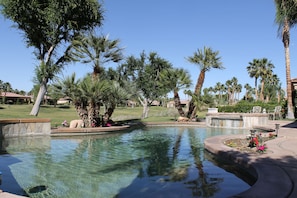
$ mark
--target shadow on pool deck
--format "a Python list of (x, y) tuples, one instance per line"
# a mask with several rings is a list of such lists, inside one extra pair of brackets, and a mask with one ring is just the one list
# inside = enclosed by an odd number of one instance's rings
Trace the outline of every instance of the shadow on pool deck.
[(276, 197), (280, 198), (285, 197), (297, 197), (297, 153), (297, 128), (296, 122), (282, 121), (284, 120), (268, 122), (270, 127), (277, 123), (280, 124), (279, 136), (276, 138), (267, 142), (268, 149), (266, 153), (262, 154), (253, 154), (240, 152), (233, 148), (229, 147), (224, 144), (224, 140), (235, 138), (246, 138), (242, 135), (237, 135), (217, 136), (211, 137), (205, 140), (205, 149), (214, 154), (218, 157), (229, 160), (245, 168), (253, 168), (256, 172), (257, 181), (250, 189), (233, 197)]

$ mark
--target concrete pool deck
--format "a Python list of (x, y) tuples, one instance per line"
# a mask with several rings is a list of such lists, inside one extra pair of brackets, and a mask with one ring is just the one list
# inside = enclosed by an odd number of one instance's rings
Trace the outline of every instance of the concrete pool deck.
[[(216, 136), (206, 139), (204, 143), (205, 145), (205, 149), (218, 156), (232, 161), (244, 167), (255, 169), (258, 178), (255, 184), (248, 190), (234, 196), (235, 197), (251, 198), (264, 197), (279, 197), (277, 198), (297, 197), (297, 122), (278, 120), (270, 120), (267, 127), (274, 128), (276, 123), (280, 124), (280, 127), (278, 137), (267, 142), (268, 149), (266, 153), (262, 154), (252, 154), (240, 152), (233, 148), (227, 146), (223, 143), (228, 139), (241, 138), (246, 138), (245, 135), (228, 135)], [(22, 196), (15, 195), (5, 192), (0, 192), (0, 198), (21, 198)], [(205, 126), (205, 122), (198, 122), (196, 123), (179, 123), (180, 125)], [(145, 123), (148, 125), (174, 125), (169, 123), (159, 124), (161, 123)]]
[(265, 143), (268, 148), (266, 153), (262, 154), (253, 154), (240, 152), (233, 148), (227, 146), (223, 143), (228, 139), (241, 138), (245, 138), (245, 135), (225, 135), (212, 137), (205, 140), (205, 149), (219, 157), (230, 160), (241, 166), (248, 168), (253, 168), (257, 174), (257, 182), (249, 189), (233, 197), (261, 198), (266, 197), (289, 198), (297, 197), (297, 123), (288, 121), (277, 120), (273, 121), (270, 120), (268, 126), (274, 129), (277, 122), (280, 126), (278, 137)]

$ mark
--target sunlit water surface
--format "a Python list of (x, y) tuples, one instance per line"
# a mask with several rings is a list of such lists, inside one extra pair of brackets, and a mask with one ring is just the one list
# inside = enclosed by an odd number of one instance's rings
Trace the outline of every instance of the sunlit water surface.
[(18, 194), (26, 193), (31, 197), (37, 197), (80, 198), (85, 197), (92, 198), (151, 197), (171, 197), (228, 197), (248, 189), (250, 185), (228, 172), (216, 166), (207, 157), (203, 144), (205, 138), (216, 135), (246, 133), (247, 131), (240, 130), (185, 127), (154, 127), (125, 133), (108, 135), (60, 138), (56, 137), (22, 138), (6, 140), (0, 144), (9, 154), (0, 155), (0, 170), (2, 174), (2, 183), (0, 189)]

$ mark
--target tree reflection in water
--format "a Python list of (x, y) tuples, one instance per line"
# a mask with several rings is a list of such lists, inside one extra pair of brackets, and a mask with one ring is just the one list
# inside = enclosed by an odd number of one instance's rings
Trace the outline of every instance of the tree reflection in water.
[(65, 139), (53, 138), (47, 147), (43, 148), (33, 148), (31, 143), (26, 146), (26, 153), (16, 146), (6, 148), (9, 153), (17, 153), (16, 157), (20, 158), (21, 163), (14, 164), (10, 167), (16, 179), (22, 188), (24, 188), (31, 197), (29, 189), (35, 186), (43, 185), (47, 187), (45, 192), (34, 194), (34, 197), (105, 197), (214, 197), (221, 191), (220, 184), (224, 182), (224, 174), (213, 174), (208, 171), (213, 168), (204, 157), (204, 151), (203, 142), (208, 133), (205, 129), (190, 128), (184, 127), (156, 127), (143, 130), (138, 130), (128, 133), (116, 134), (105, 136), (89, 136), (77, 138), (71, 138)]

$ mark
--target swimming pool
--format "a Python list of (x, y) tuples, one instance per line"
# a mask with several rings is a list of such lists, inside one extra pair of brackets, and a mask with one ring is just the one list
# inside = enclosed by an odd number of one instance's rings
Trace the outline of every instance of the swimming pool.
[(25, 137), (9, 139), (1, 143), (7, 154), (0, 155), (0, 170), (3, 174), (0, 189), (20, 195), (26, 193), (31, 197), (69, 197), (73, 198), (80, 197), (96, 198), (121, 197), (228, 197), (248, 189), (250, 185), (240, 179), (233, 174), (217, 166), (207, 159), (203, 144), (205, 138), (216, 135), (227, 134), (236, 134), (249, 133), (244, 130), (186, 127), (178, 127), (152, 127), (134, 130), (130, 132), (105, 135), (72, 137)]

